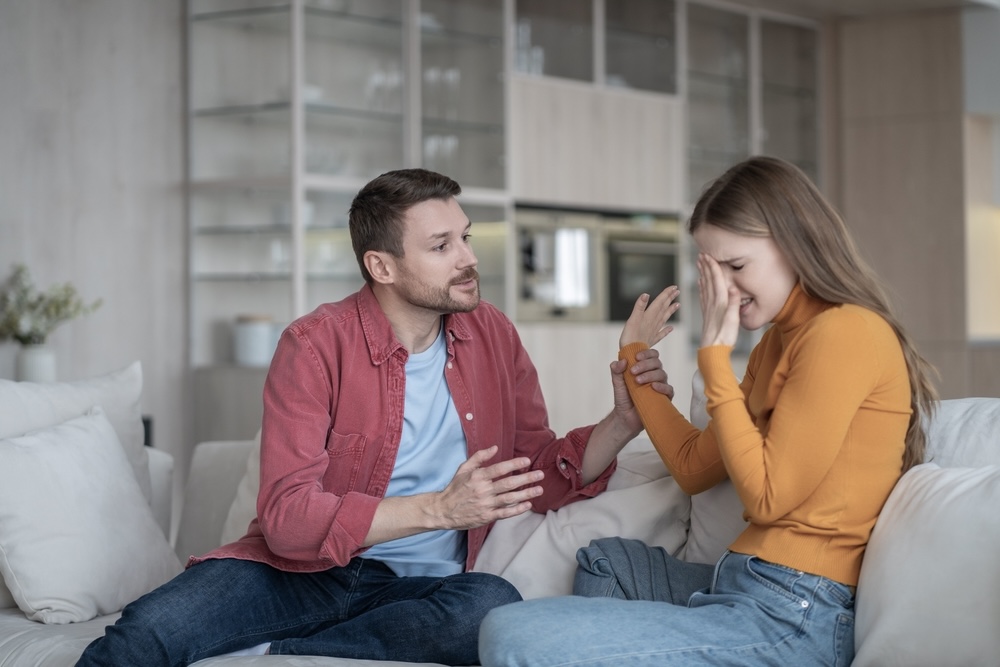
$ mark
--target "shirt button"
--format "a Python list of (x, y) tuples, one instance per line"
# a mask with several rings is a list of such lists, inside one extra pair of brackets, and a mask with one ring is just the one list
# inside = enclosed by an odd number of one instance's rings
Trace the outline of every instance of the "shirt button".
[(559, 464), (559, 468), (564, 471), (566, 470), (567, 466), (566, 462), (565, 461), (561, 461)]
[(800, 603), (801, 607), (804, 609), (808, 608), (809, 606), (809, 602), (805, 600), (802, 600)]
[(453, 364), (450, 362), (447, 363), (447, 368), (450, 369), (454, 368), (453, 367)]
[(473, 418), (473, 414), (471, 413), (466, 413), (465, 418), (467, 421), (471, 421)]

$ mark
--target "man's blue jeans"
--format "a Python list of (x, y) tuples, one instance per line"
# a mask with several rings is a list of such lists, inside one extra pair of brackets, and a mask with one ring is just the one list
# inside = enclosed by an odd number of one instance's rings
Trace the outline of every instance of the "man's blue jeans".
[(639, 541), (610, 538), (595, 541), (577, 553), (578, 567), (573, 596), (528, 600), (493, 610), (486, 617), (480, 630), (480, 661), (486, 667), (621, 667), (706, 666), (847, 667), (853, 658), (854, 596), (849, 587), (819, 576), (808, 574), (742, 554), (726, 553), (715, 567), (685, 563)]
[(491, 608), (522, 599), (515, 588), (500, 577), (483, 573), (463, 573), (442, 578), (399, 577), (379, 561), (355, 557), (348, 565), (316, 573), (287, 573), (257, 562), (228, 559), (206, 561), (185, 570), (181, 575), (127, 606), (118, 622), (106, 630), (106, 635), (90, 644), (77, 666), (141, 665), (145, 667), (187, 665), (201, 659), (271, 642), (271, 654), (310, 655), (466, 665), (477, 663), (477, 637), (480, 621)]

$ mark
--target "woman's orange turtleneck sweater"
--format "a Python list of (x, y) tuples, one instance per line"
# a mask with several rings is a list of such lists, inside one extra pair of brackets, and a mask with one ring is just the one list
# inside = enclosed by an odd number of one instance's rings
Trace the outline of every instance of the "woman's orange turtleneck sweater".
[[(698, 365), (704, 377), (709, 423), (703, 432), (693, 427), (665, 396), (625, 375), (629, 390), (652, 442), (676, 481), (689, 494), (697, 494), (730, 477), (744, 506), (748, 526), (729, 549), (856, 586), (864, 552), (878, 514), (901, 473), (904, 440), (911, 411), (907, 366), (897, 337), (884, 318), (859, 306), (830, 304), (806, 295), (797, 284), (778, 316), (752, 352), (742, 384), (733, 375), (730, 346), (710, 346), (698, 350)], [(645, 343), (633, 343), (623, 347), (618, 356), (632, 364)]]

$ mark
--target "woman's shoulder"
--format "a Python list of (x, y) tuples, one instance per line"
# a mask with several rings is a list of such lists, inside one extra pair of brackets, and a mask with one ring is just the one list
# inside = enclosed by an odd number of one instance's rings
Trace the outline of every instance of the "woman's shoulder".
[(859, 328), (868, 329), (892, 333), (892, 329), (887, 320), (880, 314), (866, 307), (855, 304), (836, 304), (820, 313), (810, 322), (811, 326), (819, 328), (855, 330)]
[(899, 346), (899, 339), (889, 322), (877, 312), (863, 306), (852, 304), (840, 304), (825, 310), (810, 321), (805, 328), (806, 335), (802, 337), (803, 342), (809, 341), (827, 347), (848, 350), (862, 345), (880, 348), (895, 348)]

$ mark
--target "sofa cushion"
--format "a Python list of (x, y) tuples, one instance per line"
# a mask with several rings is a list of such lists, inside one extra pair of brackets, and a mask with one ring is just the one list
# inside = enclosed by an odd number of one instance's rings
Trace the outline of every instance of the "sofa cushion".
[(497, 522), (486, 541), (475, 566), (476, 570), (500, 575), (515, 585), (525, 599), (571, 594), (576, 566), (576, 551), (594, 539), (612, 536), (639, 539), (650, 545), (662, 547), (676, 556), (685, 542), (690, 509), (690, 499), (668, 475), (657, 453), (643, 447), (643, 442), (635, 442), (619, 455), (619, 464), (605, 492), (595, 497), (579, 501), (542, 515), (531, 512)]
[[(684, 561), (710, 564), (716, 563), (729, 546), (747, 526), (743, 516), (744, 507), (729, 479), (691, 498), (690, 530), (686, 544), (680, 555)], [(704, 378), (697, 370), (692, 379), (691, 401), (688, 418), (695, 427), (704, 430), (707, 426), (709, 419), (704, 391)]]
[(20, 436), (0, 440), (0, 572), (19, 608), (31, 619), (50, 624), (82, 621), (113, 612), (177, 574), (181, 568), (140, 489), (111, 424), (98, 406), (82, 416)]
[(254, 439), (253, 447), (248, 457), (245, 470), (236, 491), (236, 495), (230, 507), (223, 526), (220, 544), (229, 544), (239, 539), (246, 534), (248, 527), (252, 520), (256, 518), (256, 504), (260, 481), (260, 441), (261, 433), (259, 429)]
[(152, 497), (148, 463), (148, 454), (144, 445), (144, 432), (140, 402), (143, 382), (141, 364), (137, 361), (122, 369), (102, 376), (78, 381), (47, 383), (17, 382), (0, 379), (0, 439), (21, 435), (29, 431), (55, 425), (83, 414), (95, 405), (101, 406), (117, 435), (147, 503)]
[(997, 621), (1000, 617), (1000, 570), (995, 561), (1000, 549), (1000, 465), (971, 468), (941, 468), (929, 462), (909, 470), (897, 484), (883, 508), (868, 545), (859, 580), (856, 625), (856, 667), (878, 666), (935, 667), (942, 665), (984, 665), (1000, 657), (1000, 635), (997, 631)]
[(1000, 465), (1000, 398), (961, 398), (940, 401), (934, 415), (924, 423), (928, 433), (925, 461), (935, 463), (942, 467), (976, 467), (984, 465)]

